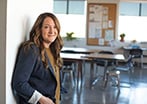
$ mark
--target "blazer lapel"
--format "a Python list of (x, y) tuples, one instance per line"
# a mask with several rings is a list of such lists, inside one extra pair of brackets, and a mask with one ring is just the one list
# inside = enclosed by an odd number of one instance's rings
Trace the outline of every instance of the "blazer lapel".
[(47, 55), (46, 53), (45, 56), (46, 57), (48, 61), (49, 69), (52, 73), (55, 78), (54, 68), (53, 70), (53, 68)]

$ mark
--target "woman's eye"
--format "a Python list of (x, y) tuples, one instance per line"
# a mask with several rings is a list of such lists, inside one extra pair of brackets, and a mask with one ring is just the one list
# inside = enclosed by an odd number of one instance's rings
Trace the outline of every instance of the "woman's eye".
[(49, 26), (44, 26), (45, 29), (49, 28), (47, 27)]

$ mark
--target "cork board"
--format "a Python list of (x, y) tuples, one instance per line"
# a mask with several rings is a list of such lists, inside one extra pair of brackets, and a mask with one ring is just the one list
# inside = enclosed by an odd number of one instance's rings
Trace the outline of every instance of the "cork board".
[(116, 4), (98, 3), (88, 3), (87, 6), (87, 27), (86, 31), (87, 37), (87, 45), (101, 45), (105, 46), (109, 45), (109, 42), (113, 40), (115, 40), (116, 23)]

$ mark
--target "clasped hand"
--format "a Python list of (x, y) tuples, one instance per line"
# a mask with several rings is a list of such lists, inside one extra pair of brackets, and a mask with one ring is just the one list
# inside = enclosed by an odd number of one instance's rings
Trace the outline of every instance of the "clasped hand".
[(42, 96), (39, 101), (40, 104), (55, 104), (50, 98), (43, 96)]

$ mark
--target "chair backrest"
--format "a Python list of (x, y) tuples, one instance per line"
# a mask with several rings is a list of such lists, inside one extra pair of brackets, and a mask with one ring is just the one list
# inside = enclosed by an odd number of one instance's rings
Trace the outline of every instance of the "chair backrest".
[(109, 51), (100, 51), (99, 54), (113, 54), (113, 52)]
[(137, 49), (131, 49), (129, 53), (129, 54), (134, 56), (134, 58), (141, 57), (142, 54), (143, 56), (143, 50), (139, 48)]
[[(93, 60), (96, 61), (97, 65), (104, 66), (105, 66), (105, 61), (103, 60), (97, 59)], [(113, 52), (109, 51), (100, 51), (99, 54), (113, 54)], [(112, 61), (110, 61), (108, 62), (108, 66), (112, 66), (114, 63), (113, 59)]]

